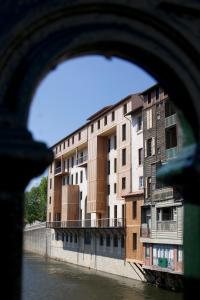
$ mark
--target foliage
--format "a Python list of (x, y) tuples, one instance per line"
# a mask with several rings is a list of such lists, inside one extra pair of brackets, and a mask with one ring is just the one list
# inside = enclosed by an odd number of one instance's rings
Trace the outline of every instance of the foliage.
[(39, 186), (36, 187), (32, 187), (30, 191), (25, 193), (25, 223), (32, 223), (35, 221), (39, 221), (43, 222), (46, 221), (46, 215), (47, 195), (47, 177), (42, 177)]

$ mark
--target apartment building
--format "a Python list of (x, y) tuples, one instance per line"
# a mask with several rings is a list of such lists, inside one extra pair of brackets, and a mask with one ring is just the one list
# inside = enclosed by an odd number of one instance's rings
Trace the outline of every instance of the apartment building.
[(182, 133), (175, 109), (165, 91), (158, 84), (139, 94), (131, 95), (112, 105), (105, 107), (89, 117), (84, 125), (57, 143), (52, 147), (55, 158), (49, 169), (48, 186), (47, 226), (51, 229), (51, 256), (62, 260), (100, 270), (140, 280), (146, 280), (157, 281), (155, 274), (182, 274), (183, 270), (182, 262), (183, 258), (183, 201), (175, 189), (163, 185), (155, 178), (160, 167), (176, 157), (182, 146)]
[(163, 271), (173, 273), (181, 274), (183, 270), (182, 262), (183, 258), (182, 248), (183, 244), (183, 203), (179, 194), (171, 187), (164, 186), (156, 179), (156, 175), (160, 167), (176, 157), (182, 146), (182, 134), (180, 125), (177, 116), (175, 107), (171, 103), (167, 93), (158, 85), (156, 85), (142, 93), (144, 105), (143, 110), (143, 125), (144, 147), (144, 185), (145, 189), (144, 200), (144, 204), (142, 207), (141, 237), (140, 241), (143, 243), (145, 252), (143, 268), (161, 272)]
[[(133, 257), (142, 264), (142, 244), (139, 239), (140, 221), (140, 205), (138, 205), (138, 213), (134, 221), (135, 227), (130, 223), (130, 234), (131, 238), (127, 244), (125, 240), (126, 234), (126, 227), (125, 216), (128, 211), (129, 202), (142, 203), (143, 199), (142, 182), (142, 153), (140, 153), (140, 163), (136, 174), (132, 167), (132, 162), (139, 153), (135, 146), (142, 148), (142, 120), (141, 115), (142, 101), (140, 95), (130, 95), (114, 105), (105, 107), (88, 118), (87, 123), (57, 143), (53, 147), (55, 158), (49, 169), (48, 180), (48, 191), (47, 226), (52, 229), (52, 256), (75, 263), (137, 279), (144, 280), (143, 273), (134, 269), (126, 259), (126, 247), (128, 251), (128, 256)], [(133, 243), (134, 234), (137, 234), (134, 249), (129, 247), (129, 243)], [(132, 179), (137, 176), (137, 185)], [(135, 143), (131, 142), (134, 137)], [(136, 120), (140, 125), (135, 124)]]

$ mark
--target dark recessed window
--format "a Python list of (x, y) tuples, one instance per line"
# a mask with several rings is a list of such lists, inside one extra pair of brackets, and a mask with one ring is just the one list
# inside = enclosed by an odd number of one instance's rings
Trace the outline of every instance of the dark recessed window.
[(148, 104), (152, 103), (151, 102), (151, 91), (148, 95)]
[(132, 219), (136, 219), (137, 215), (137, 203), (138, 202), (134, 201), (132, 203)]
[(71, 160), (71, 166), (73, 169), (74, 165), (74, 157), (72, 155)]
[(107, 141), (108, 141), (107, 148), (109, 154), (111, 147), (111, 141), (109, 137)]
[(76, 184), (78, 184), (78, 173), (76, 173)]
[(105, 116), (104, 119), (104, 124), (106, 127), (107, 123), (107, 116)]
[(125, 189), (126, 187), (126, 177), (122, 177), (122, 189)]
[(127, 112), (127, 103), (123, 105), (123, 114), (126, 114)]
[(110, 195), (110, 185), (107, 185), (107, 195)]
[(126, 165), (126, 148), (125, 148), (123, 149), (122, 150), (122, 166)]
[(70, 145), (70, 140), (68, 138), (67, 142), (68, 148)]
[(97, 124), (97, 128), (100, 129), (100, 120), (98, 120)]
[(80, 174), (80, 183), (84, 182), (83, 181), (83, 171), (81, 171)]
[(106, 246), (109, 247), (110, 245), (110, 235), (107, 235), (106, 238)]
[(63, 144), (63, 149), (65, 149), (65, 141)]
[(117, 191), (117, 185), (118, 184), (114, 183), (114, 191), (115, 195)]
[(114, 139), (114, 150), (118, 149), (117, 148), (117, 138), (115, 134)]
[(121, 238), (121, 248), (124, 248), (124, 235), (122, 235)]
[(138, 150), (138, 164), (141, 165), (143, 161), (143, 149), (141, 148), (139, 149)]
[(116, 235), (114, 235), (114, 247), (118, 247), (118, 236)]
[(137, 117), (137, 131), (143, 130), (142, 129), (142, 115), (141, 115)]
[(122, 141), (126, 140), (126, 124), (123, 124), (122, 127)]
[(77, 243), (77, 238), (78, 240), (77, 235), (75, 232), (74, 239), (74, 243)]
[(82, 200), (82, 191), (80, 191), (80, 200)]
[(74, 242), (73, 241), (73, 235), (74, 234), (70, 233), (70, 243)]
[(159, 88), (160, 87), (156, 88), (156, 100), (159, 100)]
[(100, 246), (103, 246), (104, 244), (104, 237), (101, 233), (100, 238)]
[(49, 204), (51, 204), (51, 195), (49, 198)]
[(112, 121), (116, 120), (115, 119), (115, 111), (112, 111)]
[(133, 233), (133, 250), (136, 250), (137, 248), (137, 233)]
[(147, 140), (147, 156), (151, 156), (152, 154), (152, 138), (151, 138)]
[(50, 179), (49, 184), (51, 190), (52, 187), (52, 179)]
[(72, 138), (72, 144), (74, 144), (74, 135)]
[(94, 129), (94, 124), (91, 124), (91, 133), (93, 133)]
[(59, 146), (59, 151), (61, 151), (61, 143)]
[(107, 161), (107, 175), (110, 175), (110, 161), (111, 160)]
[(78, 140), (81, 140), (81, 132), (79, 132), (78, 135)]
[(117, 158), (114, 158), (114, 173), (118, 172), (117, 171)]

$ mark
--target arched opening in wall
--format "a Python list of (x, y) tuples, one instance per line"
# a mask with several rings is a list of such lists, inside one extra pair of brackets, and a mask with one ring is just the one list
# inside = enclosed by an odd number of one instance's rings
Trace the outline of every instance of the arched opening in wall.
[[(186, 1), (182, 4), (169, 1), (108, 1), (96, 1), (78, 0), (73, 4), (69, 1), (60, 1), (56, 3), (48, 1), (43, 1), (41, 10), (39, 3), (24, 1), (20, 2), (20, 10), (16, 7), (19, 3), (3, 5), (3, 15), (2, 22), (10, 22), (10, 18), (4, 17), (12, 15), (12, 22), (2, 27), (1, 78), (1, 118), (3, 152), (1, 156), (5, 172), (1, 182), (2, 190), (2, 209), (4, 213), (1, 220), (2, 228), (7, 221), (7, 215), (11, 216), (9, 225), (13, 232), (3, 231), (2, 238), (8, 247), (1, 249), (6, 264), (3, 288), (14, 299), (19, 298), (20, 290), (20, 265), (21, 249), (22, 215), (21, 194), (28, 181), (35, 176), (41, 173), (44, 168), (51, 160), (51, 153), (41, 144), (34, 142), (26, 130), (30, 103), (35, 89), (43, 76), (52, 68), (63, 60), (85, 54), (101, 54), (107, 57), (118, 56), (141, 66), (156, 78), (169, 93), (171, 98), (184, 113), (184, 116), (192, 126), (192, 132), (187, 125), (183, 127), (189, 144), (197, 143), (199, 135), (199, 68), (198, 37), (193, 19), (198, 16), (199, 8), (198, 4)], [(185, 211), (185, 249), (186, 299), (190, 299), (190, 290), (197, 289), (199, 281), (199, 252), (200, 244), (198, 231), (200, 210), (196, 197), (198, 182), (198, 149), (195, 145), (187, 148), (177, 162), (165, 168), (165, 183), (175, 183), (180, 186), (186, 200), (187, 209)], [(16, 176), (11, 189), (8, 185), (8, 179), (10, 175), (7, 165), (8, 159), (10, 164), (21, 171)], [(7, 289), (7, 277), (13, 285), (13, 289)], [(106, 245), (110, 244), (110, 236), (106, 234)], [(5, 160), (5, 149), (9, 150)], [(151, 185), (151, 180), (147, 180), (147, 184)], [(5, 194), (10, 202), (5, 201)], [(166, 259), (161, 262), (166, 265)], [(147, 248), (147, 257), (150, 252)], [(190, 109), (187, 108), (190, 101)]]
[[(175, 158), (182, 148), (183, 136), (177, 110), (170, 99), (168, 92), (147, 73), (135, 65), (118, 58), (110, 60), (100, 56), (86, 56), (82, 58), (70, 60), (60, 65), (43, 80), (36, 93), (31, 110), (29, 126), (36, 140), (44, 140), (54, 152), (54, 160), (45, 173), (47, 180), (43, 179), (38, 189), (33, 181), (29, 187), (25, 199), (25, 222), (29, 223), (35, 221), (31, 226), (27, 225), (27, 230), (24, 234), (26, 250), (32, 251), (71, 263), (77, 263), (81, 266), (90, 267), (102, 271), (105, 267), (108, 273), (113, 273), (113, 264), (117, 266), (114, 274), (123, 275), (125, 271), (128, 277), (143, 281), (157, 283), (167, 270), (166, 277), (163, 281), (165, 286), (172, 290), (175, 286), (179, 289), (183, 274), (183, 205), (181, 196), (171, 186), (165, 186), (156, 179), (159, 168)], [(27, 269), (24, 277), (25, 281), (24, 289), (27, 296), (26, 281), (28, 277)], [(92, 265), (91, 255), (96, 257), (96, 265)], [(43, 223), (37, 223), (47, 221), (48, 236)], [(169, 275), (172, 280), (171, 286), (166, 282)], [(47, 195), (43, 195), (45, 183), (47, 187)], [(144, 286), (140, 285), (139, 293), (143, 293)], [(24, 260), (27, 266), (31, 256)], [(40, 288), (35, 287), (36, 294)], [(45, 197), (47, 210), (45, 210)]]

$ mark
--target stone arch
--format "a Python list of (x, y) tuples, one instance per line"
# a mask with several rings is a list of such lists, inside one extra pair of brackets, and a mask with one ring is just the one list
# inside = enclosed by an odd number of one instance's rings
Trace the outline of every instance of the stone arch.
[[(192, 127), (192, 131), (185, 127), (189, 143), (199, 139), (200, 108), (199, 104), (200, 88), (199, 80), (200, 76), (199, 55), (200, 46), (198, 33), (199, 25), (200, 6), (197, 1), (163, 0), (139, 1), (117, 0), (78, 0), (74, 1), (56, 0), (24, 0), (12, 1), (8, 0), (1, 3), (1, 18), (0, 81), (1, 85), (0, 98), (0, 120), (1, 138), (0, 159), (4, 177), (0, 183), (1, 192), (0, 196), (6, 217), (11, 215), (11, 225), (15, 229), (14, 234), (5, 236), (8, 245), (19, 243), (16, 253), (13, 257), (13, 251), (2, 251), (2, 256), (7, 257), (10, 262), (10, 270), (7, 275), (14, 284), (14, 279), (19, 278), (20, 266), (20, 259), (16, 263), (16, 258), (21, 256), (22, 205), (19, 209), (20, 199), (27, 182), (33, 177), (39, 174), (52, 161), (52, 154), (45, 145), (34, 141), (26, 128), (30, 105), (36, 88), (41, 79), (61, 61), (77, 56), (88, 54), (100, 54), (108, 57), (117, 56), (138, 64), (159, 80), (163, 87), (168, 90), (172, 99), (183, 112), (185, 117)], [(183, 190), (183, 185), (189, 182), (188, 174), (194, 179), (193, 188), (199, 173), (198, 146), (189, 147), (181, 159), (181, 163), (172, 167), (173, 177)], [(12, 189), (10, 189), (8, 164), (20, 172), (15, 173)], [(19, 283), (10, 291), (11, 295), (10, 299), (18, 299), (19, 291)], [(191, 187), (187, 184), (185, 191), (186, 199), (191, 199), (194, 195), (189, 192)], [(190, 277), (199, 278), (198, 271), (194, 271)], [(2, 217), (2, 227), (5, 221)]]

